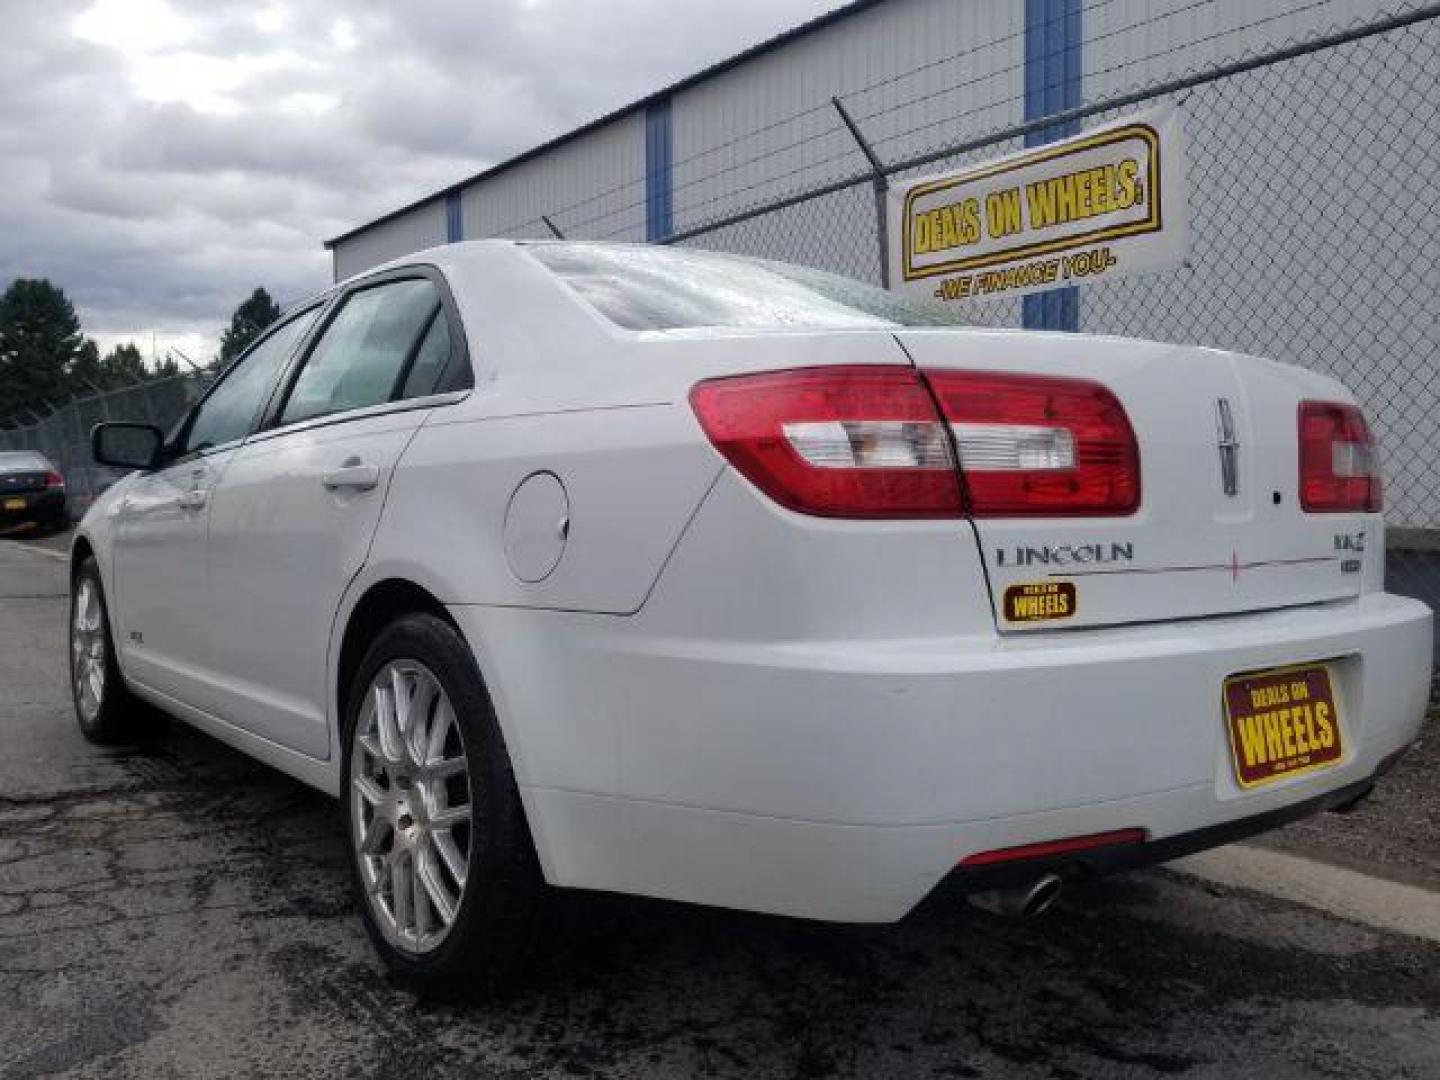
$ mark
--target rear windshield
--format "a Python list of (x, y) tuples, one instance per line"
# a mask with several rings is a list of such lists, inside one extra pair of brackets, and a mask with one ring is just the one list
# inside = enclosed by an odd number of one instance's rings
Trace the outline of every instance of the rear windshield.
[(605, 317), (626, 330), (669, 330), (718, 327), (747, 329), (782, 328), (834, 329), (953, 325), (959, 321), (952, 312), (935, 303), (908, 299), (841, 276), (787, 264), (716, 253), (660, 247), (549, 243), (528, 245), (527, 250)]
[(40, 471), (47, 471), (50, 467), (49, 463), (43, 458), (36, 454), (28, 452), (0, 452), (0, 473), (6, 473)]

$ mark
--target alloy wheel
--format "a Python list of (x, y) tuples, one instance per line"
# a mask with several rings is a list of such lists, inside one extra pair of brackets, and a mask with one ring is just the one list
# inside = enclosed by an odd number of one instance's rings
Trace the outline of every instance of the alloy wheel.
[(79, 583), (73, 612), (71, 630), (72, 675), (75, 689), (77, 706), (86, 722), (93, 722), (100, 713), (106, 689), (106, 646), (103, 611), (99, 589), (93, 580), (85, 576)]
[(444, 940), (457, 918), (469, 876), (473, 817), (473, 802), (463, 733), (450, 700), (432, 672), (417, 661), (397, 660), (384, 665), (373, 678), (358, 718), (351, 750), (351, 837), (367, 901), (383, 935), (398, 949), (416, 955), (430, 952)]

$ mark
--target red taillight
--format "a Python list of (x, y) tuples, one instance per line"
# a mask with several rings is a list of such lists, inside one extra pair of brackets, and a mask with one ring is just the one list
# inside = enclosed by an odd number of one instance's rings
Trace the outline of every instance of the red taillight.
[[(1133, 513), (1140, 501), (1139, 454), (1133, 430), (1120, 403), (1110, 391), (1091, 381), (1061, 377), (943, 371), (924, 374), (900, 365), (810, 368), (716, 379), (697, 384), (690, 398), (705, 431), (724, 456), (763, 492), (789, 508), (813, 515), (858, 518), (924, 518), (1016, 516), (1115, 516)], [(968, 497), (964, 505), (954, 462), (958, 450)]]
[(65, 486), (65, 481), (62, 475), (54, 471), (46, 472), (44, 484), (46, 488), (59, 488)]
[(1143, 843), (1147, 838), (1146, 830), (1138, 828), (1130, 828), (1057, 840), (1036, 843), (972, 854), (961, 861), (961, 867), (976, 867), (1016, 861), (1039, 859), (1107, 847)]
[(1383, 502), (1378, 453), (1362, 412), (1355, 405), (1333, 402), (1301, 401), (1298, 412), (1300, 502), (1303, 510), (1310, 512), (1380, 512)]
[(694, 387), (690, 401), (707, 435), (732, 465), (772, 499), (793, 510), (818, 516), (853, 518), (941, 518), (962, 516), (959, 485), (946, 433), (927, 390), (913, 369), (894, 365), (809, 368), (709, 380)]
[(925, 374), (952, 429), (962, 466), (970, 512), (977, 517), (1056, 516), (1123, 516), (1133, 513), (1141, 503), (1140, 460), (1136, 437), (1123, 407), (1113, 393), (1094, 381), (1066, 377), (974, 372), (929, 371)]

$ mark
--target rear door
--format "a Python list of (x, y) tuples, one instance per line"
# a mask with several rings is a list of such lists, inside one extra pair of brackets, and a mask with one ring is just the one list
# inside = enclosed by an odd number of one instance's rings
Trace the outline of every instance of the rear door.
[(248, 441), (227, 470), (215, 496), (209, 547), (209, 593), (211, 609), (222, 614), (215, 627), (216, 649), (225, 659), (214, 709), (229, 722), (316, 759), (328, 756), (326, 658), (333, 620), (345, 589), (364, 563), (396, 461), (432, 407), (451, 401), (468, 382), (468, 367), (458, 321), (436, 273), (412, 270), (384, 275), (355, 286), (338, 301), (273, 406), (267, 428)]
[(161, 470), (131, 478), (115, 507), (112, 545), (114, 614), (118, 647), (125, 656), (126, 673), (143, 684), (203, 709), (213, 680), (212, 614), (207, 605), (206, 548), (213, 491), (243, 440), (256, 426), (283, 367), (319, 311), (313, 307), (278, 325), (227, 371), (185, 419), (170, 451), (173, 460)]
[[(1121, 511), (1047, 513), (1042, 509), (977, 514), (974, 523), (1000, 628), (1009, 631), (1150, 621), (1276, 608), (1355, 596), (1360, 590), (1369, 535), (1379, 520), (1374, 514), (1307, 514), (1299, 504), (1297, 410), (1305, 398), (1337, 396), (1335, 384), (1300, 369), (1216, 350), (1074, 335), (907, 330), (898, 335), (915, 362), (938, 386), (947, 372), (1025, 373), (1092, 380), (1115, 395), (1133, 428), (1138, 454), (1138, 506)], [(984, 439), (973, 442), (968, 456), (963, 433), (958, 448), (968, 467), (983, 467)], [(1053, 400), (1021, 418), (1043, 430), (1047, 411), (1063, 411)], [(1037, 488), (1067, 482), (1064, 469), (1049, 479), (1037, 472)]]

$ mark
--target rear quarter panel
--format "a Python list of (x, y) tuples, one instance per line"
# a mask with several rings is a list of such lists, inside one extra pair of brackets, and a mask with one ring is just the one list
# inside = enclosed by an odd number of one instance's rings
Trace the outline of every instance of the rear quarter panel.
[[(434, 412), (400, 460), (365, 576), (402, 576), (422, 584), (446, 603), (518, 606), (623, 614), (638, 611), (692, 515), (725, 466), (699, 426), (687, 399), (694, 383), (713, 376), (818, 364), (908, 363), (890, 333), (631, 333), (613, 327), (521, 249), (499, 247), (443, 267), (462, 314), (477, 385), (466, 402)], [(510, 568), (503, 543), (506, 513), (518, 485), (536, 472), (551, 472), (563, 483), (569, 503), (568, 537), (559, 564), (542, 582), (522, 582)]]

